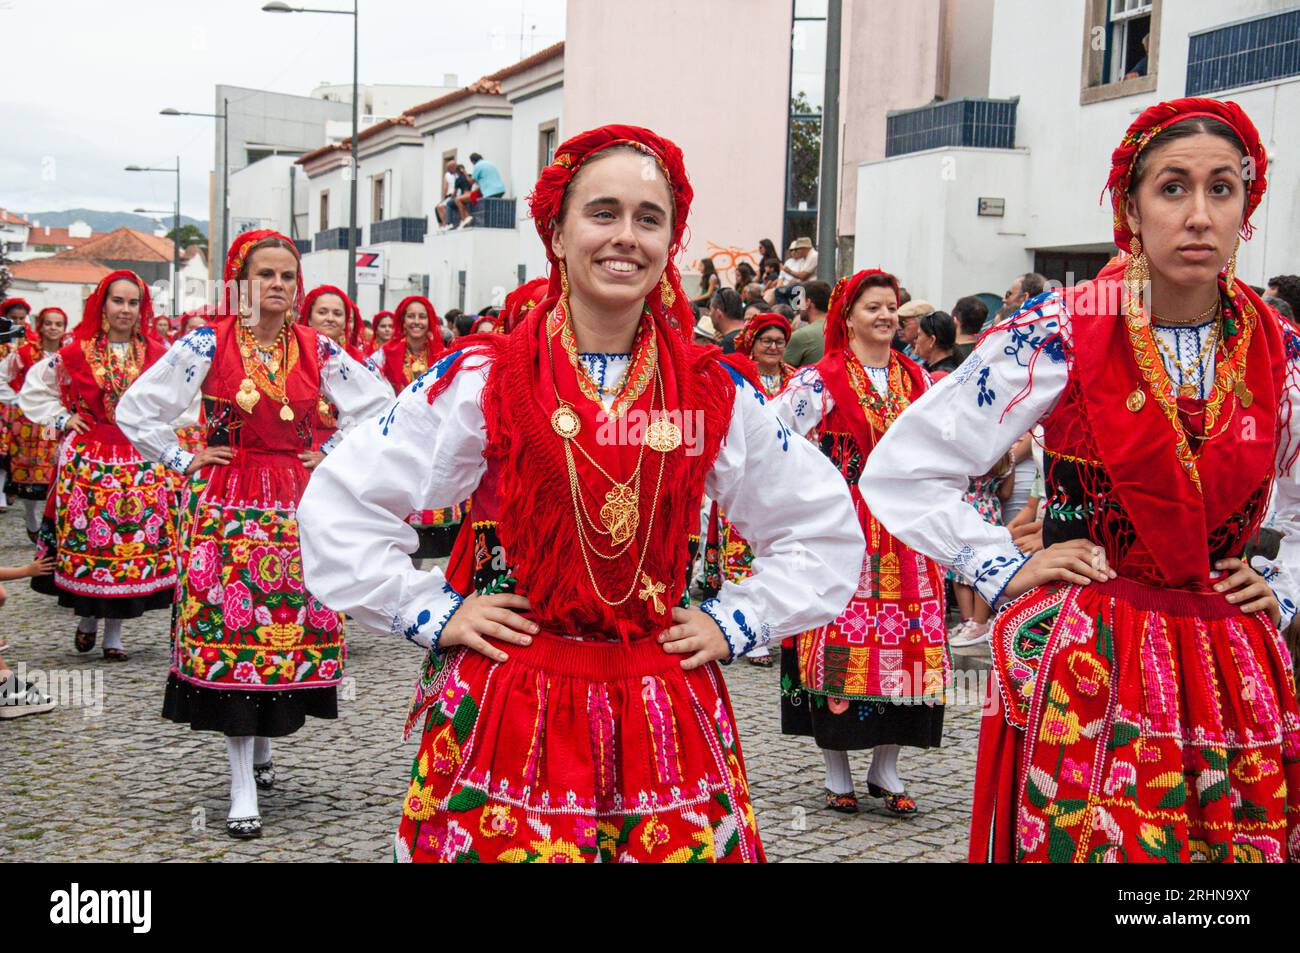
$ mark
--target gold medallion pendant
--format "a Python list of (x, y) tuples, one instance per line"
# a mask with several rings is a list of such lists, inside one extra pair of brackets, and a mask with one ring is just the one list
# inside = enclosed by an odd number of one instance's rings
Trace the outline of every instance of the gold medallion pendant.
[(289, 422), (293, 421), (295, 416), (293, 411), (287, 403), (282, 406), (279, 414), (281, 421)]
[(639, 521), (637, 502), (630, 485), (617, 483), (606, 493), (605, 502), (599, 513), (602, 524), (609, 535), (614, 545), (620, 545), (628, 540), (635, 534)]
[(580, 420), (573, 408), (563, 404), (555, 410), (551, 416), (551, 425), (558, 435), (567, 440), (576, 437), (581, 428)]
[(247, 413), (251, 414), (254, 408), (261, 398), (261, 394), (256, 388), (254, 381), (250, 378), (244, 378), (235, 397), (236, 403)]
[(1128, 410), (1134, 413), (1140, 412), (1146, 404), (1146, 394), (1139, 386), (1127, 396), (1126, 402), (1126, 406)]
[(1247, 409), (1253, 404), (1253, 394), (1243, 379), (1238, 381), (1234, 387), (1234, 391), (1243, 409)]
[(682, 436), (680, 428), (666, 417), (662, 416), (648, 425), (645, 434), (645, 443), (654, 450), (661, 453), (670, 453), (679, 447), (682, 442)]

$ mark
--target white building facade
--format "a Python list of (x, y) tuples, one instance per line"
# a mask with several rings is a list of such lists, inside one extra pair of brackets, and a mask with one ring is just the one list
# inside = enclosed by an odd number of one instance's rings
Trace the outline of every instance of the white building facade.
[[(1098, 200), (1109, 171), (1110, 154), (1137, 113), (1156, 102), (1192, 95), (1237, 101), (1257, 125), (1270, 154), (1268, 195), (1254, 217), (1256, 238), (1240, 248), (1238, 274), (1250, 284), (1263, 285), (1271, 276), (1300, 272), (1300, 164), (1288, 160), (1300, 150), (1300, 4), (1286, 0), (995, 0), (987, 98), (944, 102), (889, 116), (886, 159), (862, 163), (857, 171), (855, 268), (880, 266), (895, 272), (912, 293), (947, 309), (964, 294), (1002, 291), (1014, 276), (1034, 269), (1062, 283), (1089, 279), (1114, 251), (1109, 204)], [(1053, 30), (1030, 29), (1050, 14)], [(1145, 63), (1141, 60), (1143, 36), (1149, 37)]]

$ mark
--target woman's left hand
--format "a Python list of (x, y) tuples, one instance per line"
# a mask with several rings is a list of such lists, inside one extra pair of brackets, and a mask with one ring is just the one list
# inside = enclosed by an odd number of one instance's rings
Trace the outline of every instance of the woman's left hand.
[(302, 452), (297, 455), (300, 461), (304, 464), (304, 468), (308, 470), (312, 470), (324, 460), (326, 455), (322, 452), (318, 451)]
[(1215, 591), (1223, 593), (1229, 603), (1240, 606), (1243, 613), (1266, 612), (1276, 627), (1281, 622), (1281, 608), (1272, 590), (1262, 576), (1241, 559), (1229, 558), (1215, 562), (1214, 568), (1228, 575), (1214, 584)]
[(681, 663), (682, 670), (689, 671), (711, 662), (727, 658), (731, 651), (726, 638), (717, 624), (709, 615), (699, 609), (674, 607), (672, 611), (672, 618), (676, 624), (661, 633), (658, 639), (666, 652), (674, 654), (689, 654)]

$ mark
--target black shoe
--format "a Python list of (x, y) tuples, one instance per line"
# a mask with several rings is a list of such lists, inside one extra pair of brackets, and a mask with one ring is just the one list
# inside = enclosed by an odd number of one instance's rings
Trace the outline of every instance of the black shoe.
[(263, 790), (269, 790), (273, 788), (275, 777), (275, 773), (273, 761), (269, 761), (263, 765), (253, 765), (253, 774), (255, 782), (257, 788)]
[(227, 832), (232, 837), (238, 839), (251, 839), (260, 837), (262, 832), (262, 824), (260, 816), (254, 816), (249, 818), (228, 819), (226, 823)]
[(76, 631), (74, 639), (74, 645), (77, 651), (82, 654), (91, 652), (95, 646), (97, 638), (96, 630), (92, 630), (88, 632), (84, 632), (78, 628)]

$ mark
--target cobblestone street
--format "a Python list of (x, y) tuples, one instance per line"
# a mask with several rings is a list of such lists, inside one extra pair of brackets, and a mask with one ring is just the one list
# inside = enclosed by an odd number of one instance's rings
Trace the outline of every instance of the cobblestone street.
[[(238, 843), (225, 834), (229, 768), (223, 739), (164, 721), (159, 714), (167, 668), (166, 615), (158, 612), (124, 624), (124, 642), (132, 660), (120, 666), (103, 662), (99, 649), (80, 657), (72, 647), (74, 616), (29, 589), (26, 580), (6, 585), (9, 600), (0, 611), (0, 636), (10, 641), (5, 660), (56, 695), (62, 705), (52, 713), (0, 722), (0, 745), (7, 766), (0, 784), (0, 860), (56, 861), (293, 860), (387, 861), (417, 739), (401, 743), (400, 728), (421, 654), (405, 641), (349, 629), (349, 680), (341, 690), (338, 721), (310, 720), (299, 734), (275, 742), (276, 789), (260, 798), (265, 831), (262, 839)], [(761, 832), (770, 860), (843, 861), (952, 861), (965, 857), (979, 710), (969, 703), (948, 708), (943, 749), (923, 752), (905, 748), (898, 764), (921, 808), (912, 820), (893, 819), (865, 795), (868, 754), (854, 754), (851, 761), (865, 811), (844, 816), (822, 808), (823, 761), (811, 741), (779, 734), (778, 668), (760, 669), (741, 662), (726, 670), (744, 747)], [(0, 560), (12, 567), (31, 560), (19, 508), (0, 516)]]

